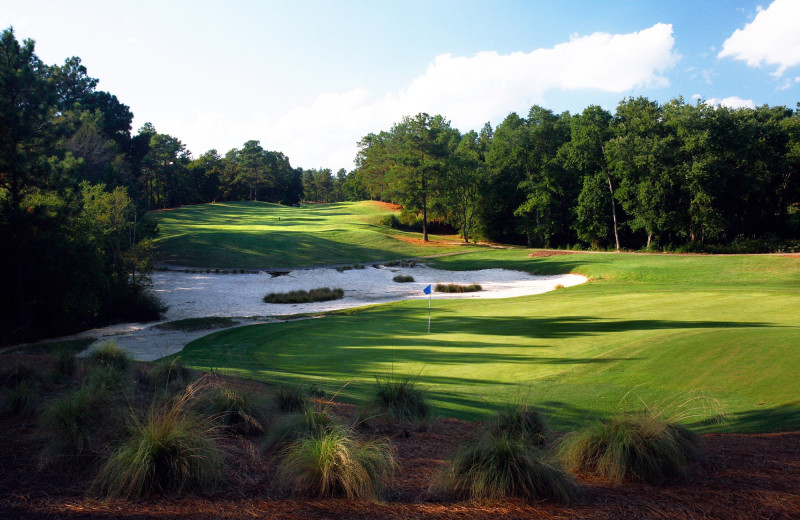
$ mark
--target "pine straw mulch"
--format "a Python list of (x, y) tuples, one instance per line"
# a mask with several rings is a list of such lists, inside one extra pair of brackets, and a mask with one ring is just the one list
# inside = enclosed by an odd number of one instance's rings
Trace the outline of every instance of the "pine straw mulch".
[[(237, 453), (236, 468), (225, 488), (208, 495), (155, 498), (131, 502), (101, 500), (86, 493), (92, 475), (61, 468), (38, 470), (32, 422), (1, 419), (0, 424), (3, 434), (0, 451), (0, 518), (105, 519), (196, 519), (203, 518), (240, 519), (266, 518), (285, 519), (331, 519), (344, 518), (367, 519), (402, 519), (421, 518), (444, 519), (540, 518), (545, 519), (781, 519), (800, 518), (800, 433), (756, 434), (714, 434), (704, 436), (709, 457), (686, 480), (661, 487), (632, 484), (615, 487), (579, 475), (585, 496), (580, 504), (564, 506), (515, 500), (481, 504), (435, 500), (427, 494), (430, 478), (460, 441), (475, 435), (481, 430), (479, 424), (452, 419), (438, 420), (427, 433), (397, 428), (374, 433), (391, 437), (399, 466), (394, 487), (383, 504), (356, 503), (345, 500), (298, 499), (289, 497), (269, 481), (270, 459), (258, 455), (250, 441), (239, 439), (233, 449)], [(346, 416), (353, 414), (351, 406), (334, 404), (335, 411)]]

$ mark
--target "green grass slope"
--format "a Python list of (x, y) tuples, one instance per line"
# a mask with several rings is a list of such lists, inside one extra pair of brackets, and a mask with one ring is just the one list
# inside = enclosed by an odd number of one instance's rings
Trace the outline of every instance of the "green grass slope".
[(260, 380), (311, 383), (339, 392), (344, 399), (359, 400), (368, 394), (375, 374), (390, 372), (416, 374), (442, 414), (471, 418), (483, 416), (505, 402), (527, 399), (545, 408), (557, 428), (569, 429), (615, 411), (625, 397), (657, 403), (686, 399), (689, 392), (716, 398), (730, 415), (726, 426), (708, 422), (716, 410), (697, 410), (683, 421), (710, 430), (764, 431), (800, 428), (800, 259), (775, 256), (679, 256), (619, 254), (579, 254), (530, 259), (525, 250), (484, 251), (432, 260), (434, 266), (456, 270), (496, 267), (524, 270), (536, 274), (579, 273), (592, 277), (592, 282), (542, 295), (498, 300), (433, 300), (432, 334), (426, 334), (428, 301), (420, 300), (383, 305), (318, 319), (247, 327), (220, 332), (189, 343), (181, 355), (188, 364), (206, 369), (219, 368)]
[(278, 268), (342, 264), (395, 259), (427, 255), (463, 249), (468, 246), (438, 243), (435, 236), (433, 244), (424, 246), (417, 243), (419, 235), (391, 230), (377, 224), (381, 217), (393, 211), (387, 205), (365, 201), (333, 204), (314, 204), (291, 207), (261, 202), (232, 202), (189, 206), (151, 213), (159, 226), (159, 233), (155, 241), (157, 257), (164, 262), (185, 266), (211, 268)]

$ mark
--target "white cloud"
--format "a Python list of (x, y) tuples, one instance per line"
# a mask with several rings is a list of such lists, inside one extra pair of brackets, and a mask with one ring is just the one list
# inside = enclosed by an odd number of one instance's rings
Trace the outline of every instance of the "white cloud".
[(755, 18), (742, 29), (738, 29), (724, 42), (718, 58), (729, 57), (746, 62), (750, 67), (758, 67), (764, 64), (778, 66), (773, 75), (780, 77), (786, 69), (800, 63), (800, 31), (797, 24), (800, 19), (800, 3), (796, 0), (775, 0), (767, 9), (760, 9)]
[(693, 94), (691, 97), (692, 100), (697, 101), (703, 98), (702, 97), (700, 94)]
[(731, 108), (755, 108), (755, 103), (750, 99), (743, 99), (736, 96), (732, 96), (721, 99), (712, 98), (705, 101), (706, 104), (712, 106), (721, 106)]
[(542, 103), (546, 92), (552, 90), (592, 89), (618, 93), (638, 88), (660, 88), (670, 85), (665, 72), (674, 66), (681, 57), (675, 52), (672, 25), (657, 24), (650, 28), (630, 34), (595, 33), (585, 37), (572, 37), (569, 41), (550, 48), (502, 55), (496, 52), (482, 52), (470, 57), (461, 57), (448, 54), (437, 56), (422, 75), (412, 80), (405, 90), (375, 96), (360, 87), (344, 93), (323, 93), (307, 106), (295, 107), (278, 118), (255, 120), (240, 130), (250, 136), (257, 135), (271, 148), (284, 151), (296, 166), (311, 167), (352, 168), (358, 140), (368, 133), (388, 129), (403, 116), (423, 112), (442, 114), (452, 119), (453, 125), (462, 130), (478, 128), (487, 121), (497, 121), (513, 110), (527, 110), (533, 103)]

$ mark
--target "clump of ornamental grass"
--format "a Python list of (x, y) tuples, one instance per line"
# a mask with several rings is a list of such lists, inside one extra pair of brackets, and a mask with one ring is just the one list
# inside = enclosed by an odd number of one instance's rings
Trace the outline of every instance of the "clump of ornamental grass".
[(405, 283), (414, 282), (415, 280), (413, 276), (401, 275), (396, 275), (393, 279), (394, 282), (399, 283)]
[(30, 363), (20, 358), (13, 361), (8, 367), (3, 369), (0, 373), (0, 383), (3, 387), (12, 389), (21, 384), (26, 383), (32, 385), (39, 385), (42, 381), (42, 376)]
[(112, 340), (91, 351), (89, 355), (90, 361), (94, 364), (98, 364), (121, 371), (127, 370), (131, 363), (130, 356)]
[(343, 298), (345, 292), (340, 288), (318, 288), (307, 291), (305, 290), (297, 290), (284, 293), (270, 293), (264, 296), (263, 300), (265, 303), (280, 304), (293, 304), (318, 302), (334, 300)]
[(220, 424), (230, 431), (246, 435), (254, 435), (264, 432), (269, 417), (268, 412), (268, 406), (264, 399), (252, 392), (225, 384), (213, 386), (200, 401), (199, 408), (205, 413), (217, 419)]
[(395, 464), (390, 444), (385, 440), (361, 441), (352, 430), (339, 427), (327, 429), (299, 438), (284, 448), (280, 453), (277, 471), (277, 479), (298, 494), (317, 497), (344, 497), (351, 500), (374, 501), (380, 498), (384, 489), (390, 482), (394, 472)]
[(298, 412), (304, 410), (307, 405), (307, 398), (305, 390), (300, 385), (285, 384), (278, 386), (274, 398), (275, 405), (279, 411), (286, 413)]
[(190, 383), (193, 379), (191, 370), (187, 367), (180, 356), (171, 359), (167, 358), (158, 361), (152, 364), (147, 373), (147, 379), (153, 388), (157, 390), (162, 390), (169, 394), (181, 389)]
[(0, 396), (0, 414), (21, 417), (31, 417), (35, 412), (41, 399), (38, 386), (24, 380), (11, 388), (2, 388)]
[(558, 450), (559, 457), (570, 472), (585, 471), (616, 484), (628, 481), (656, 484), (685, 475), (691, 463), (702, 459), (703, 452), (700, 437), (680, 424), (665, 421), (660, 416), (649, 411), (628, 413), (618, 413), (607, 420), (600, 421), (580, 431), (569, 434), (564, 438)]
[(39, 432), (45, 441), (41, 459), (42, 466), (57, 463), (78, 464), (92, 460), (112, 433), (118, 416), (114, 411), (112, 395), (98, 387), (85, 383), (82, 386), (56, 397), (45, 405), (39, 419)]
[(77, 366), (75, 350), (67, 347), (62, 347), (56, 351), (53, 358), (52, 371), (53, 377), (56, 379), (60, 379), (70, 377), (74, 374)]
[(218, 482), (222, 474), (223, 453), (218, 444), (219, 428), (212, 419), (192, 412), (191, 403), (201, 387), (200, 381), (188, 386), (181, 396), (166, 404), (154, 405), (142, 416), (132, 412), (127, 435), (102, 466), (92, 486), (94, 492), (111, 497), (132, 498), (190, 490), (208, 490)]
[(435, 494), (449, 496), (464, 500), (488, 501), (505, 499), (511, 497), (529, 500), (548, 500), (560, 503), (570, 503), (578, 497), (578, 489), (571, 477), (554, 464), (546, 460), (543, 453), (534, 447), (522, 437), (505, 434), (487, 433), (454, 455), (446, 467), (435, 476), (430, 491)]
[(436, 292), (451, 293), (462, 293), (482, 291), (482, 287), (478, 284), (463, 285), (455, 284), (436, 284), (434, 289)]
[(425, 429), (429, 426), (432, 419), (432, 409), (426, 398), (424, 391), (420, 389), (415, 378), (408, 376), (397, 376), (390, 374), (386, 376), (376, 376), (375, 393), (374, 398), (360, 410), (359, 415), (363, 421), (368, 421), (371, 417), (381, 418), (390, 424), (397, 422), (412, 422), (420, 429)]
[(550, 433), (545, 417), (533, 407), (525, 404), (509, 404), (501, 409), (490, 424), (490, 432), (495, 435), (506, 434), (512, 437), (519, 437), (537, 447), (545, 447), (550, 437)]
[(298, 412), (285, 415), (276, 421), (271, 427), (262, 445), (262, 449), (270, 449), (278, 445), (288, 443), (300, 438), (320, 434), (341, 426), (338, 420), (324, 408), (313, 406)]

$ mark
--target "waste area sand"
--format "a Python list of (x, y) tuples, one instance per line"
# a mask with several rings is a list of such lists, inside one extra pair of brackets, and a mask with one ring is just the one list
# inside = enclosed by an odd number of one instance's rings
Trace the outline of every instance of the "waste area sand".
[[(153, 274), (153, 290), (169, 307), (163, 321), (156, 323), (133, 323), (116, 325), (85, 332), (82, 336), (99, 338), (89, 349), (112, 339), (136, 359), (148, 361), (178, 352), (189, 342), (215, 331), (207, 330), (188, 332), (157, 328), (159, 323), (190, 318), (209, 317), (235, 317), (241, 326), (255, 323), (280, 321), (282, 316), (306, 313), (313, 313), (416, 298), (429, 298), (422, 290), (429, 284), (479, 284), (483, 291), (468, 293), (432, 293), (432, 299), (477, 298), (505, 298), (538, 294), (553, 290), (559, 285), (567, 287), (587, 282), (587, 277), (574, 274), (550, 276), (535, 276), (524, 272), (501, 269), (489, 269), (474, 271), (448, 271), (417, 265), (413, 267), (368, 266), (361, 269), (300, 269), (277, 275), (264, 272), (240, 274), (190, 273), (174, 271), (161, 271)], [(262, 299), (268, 292), (281, 293), (297, 290), (308, 290), (323, 287), (344, 289), (344, 298), (332, 301), (301, 304), (265, 304)], [(397, 275), (412, 276), (415, 282), (397, 283), (392, 280)]]

